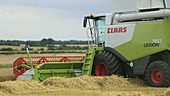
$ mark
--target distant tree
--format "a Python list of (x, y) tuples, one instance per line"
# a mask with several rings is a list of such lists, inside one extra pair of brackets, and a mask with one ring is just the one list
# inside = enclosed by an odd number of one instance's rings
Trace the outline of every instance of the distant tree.
[(40, 48), (41, 51), (45, 50), (43, 49), (45, 48)]
[(54, 44), (55, 42), (56, 41), (51, 38), (48, 38), (47, 41), (48, 44)]
[[(21, 48), (22, 51), (26, 51), (26, 48)], [(34, 49), (33, 48), (29, 48), (30, 51)]]
[(48, 46), (47, 50), (55, 50), (55, 48), (51, 46)]
[(1, 48), (0, 51), (15, 51), (11, 48)]
[(42, 42), (46, 42), (47, 40), (48, 39), (44, 38), (40, 41)]
[(45, 46), (46, 45), (54, 45), (55, 44), (55, 40), (54, 40), (51, 38), (45, 39), (47, 38), (43, 38), (40, 42), (41, 44)]
[[(54, 39), (50, 38), (43, 38), (42, 40), (38, 41), (32, 41), (28, 40), (30, 41), (26, 41), (29, 42), (30, 47), (31, 46), (44, 46), (49, 45), (52, 46), (50, 45), (61, 44), (66, 44), (64, 45), (69, 44), (88, 44), (88, 41), (75, 40), (61, 41), (62, 40), (55, 41)], [(24, 41), (14, 40), (0, 40), (0, 45), (4, 45), (19, 46), (27, 43)]]

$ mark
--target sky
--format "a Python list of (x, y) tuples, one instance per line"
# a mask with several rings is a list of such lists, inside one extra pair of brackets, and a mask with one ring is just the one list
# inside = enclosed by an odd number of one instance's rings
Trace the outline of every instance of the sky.
[(56, 40), (87, 40), (86, 30), (82, 27), (82, 25), (83, 17), (92, 13), (96, 14), (101, 13), (108, 13), (110, 10), (110, 0), (0, 0), (0, 40), (40, 40), (44, 38), (52, 38)]
[[(94, 14), (105, 13), (109, 13), (111, 8), (110, 1), (112, 0), (0, 0), (0, 40), (40, 40), (44, 38), (52, 38), (56, 40), (87, 40), (87, 36), (86, 31), (82, 26), (83, 17), (88, 15), (92, 13)], [(170, 0), (166, 0), (168, 1), (168, 5), (170, 6)]]

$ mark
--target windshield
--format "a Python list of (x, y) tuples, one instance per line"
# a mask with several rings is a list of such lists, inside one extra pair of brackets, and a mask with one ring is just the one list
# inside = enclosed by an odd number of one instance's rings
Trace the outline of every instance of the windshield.
[(84, 20), (84, 25), (88, 24), (86, 25), (88, 25), (87, 29), (87, 33), (89, 41), (89, 44), (99, 45), (103, 46), (105, 42), (105, 16), (100, 16), (96, 17), (85, 17), (88, 18)]
[(104, 43), (105, 39), (105, 34), (104, 36), (105, 28), (105, 17), (101, 17), (96, 21), (96, 25), (98, 29), (97, 36), (98, 34), (97, 38), (98, 36), (97, 40), (98, 38), (97, 42), (98, 40), (98, 44)]
[(165, 7), (170, 8), (170, 0), (166, 0), (166, 4), (167, 6)]

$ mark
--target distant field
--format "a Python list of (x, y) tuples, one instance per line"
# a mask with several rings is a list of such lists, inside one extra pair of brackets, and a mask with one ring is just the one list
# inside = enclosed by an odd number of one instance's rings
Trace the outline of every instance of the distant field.
[[(25, 47), (23, 46), (10, 46), (6, 45), (2, 45), (1, 44), (0, 49), (5, 48), (12, 48), (14, 50), (20, 50)], [(43, 48), (44, 50), (48, 50), (47, 49), (46, 45), (45, 47), (29, 47), (33, 49), (33, 50), (37, 50)]]
[[(67, 47), (65, 50), (65, 47), (62, 47), (57, 49), (54, 48), (57, 48), (58, 47), (51, 48), (49, 51), (47, 46), (44, 47), (42, 46), (33, 47), (31, 46), (29, 51), (30, 51), (31, 54), (44, 54), (51, 53), (49, 54), (54, 53), (85, 53), (86, 51), (86, 49), (81, 49), (81, 47), (83, 48), (84, 46), (88, 46), (86, 45), (83, 46), (83, 45), (79, 46), (79, 45), (75, 45), (74, 46), (78, 46), (80, 47), (74, 47), (74, 48), (70, 46), (72, 46), (74, 45), (67, 45), (65, 46), (69, 46), (70, 48)], [(4, 49), (2, 50), (0, 50), (0, 54), (6, 54), (4, 55), (15, 54), (25, 54), (27, 53), (25, 49), (23, 50), (22, 50), (24, 47), (24, 45), (20, 46), (12, 46), (4, 45), (0, 45), (0, 49)], [(75, 48), (79, 48), (77, 49)], [(79, 49), (80, 48), (80, 51)]]
[[(23, 47), (24, 49), (24, 45), (18, 46), (14, 46), (4, 45), (0, 45), (0, 49), (5, 48), (12, 48), (13, 50), (17, 50), (20, 51)], [(42, 46), (32, 47), (31, 45), (30, 49), (31, 48), (35, 51), (36, 51), (43, 48), (45, 50), (49, 49), (48, 48), (47, 46)], [(87, 45), (83, 44), (78, 44), (80, 45), (72, 44), (66, 44), (66, 46), (73, 46), (86, 47), (89, 45), (85, 44)], [(53, 45), (56, 46), (61, 46), (59, 45)]]

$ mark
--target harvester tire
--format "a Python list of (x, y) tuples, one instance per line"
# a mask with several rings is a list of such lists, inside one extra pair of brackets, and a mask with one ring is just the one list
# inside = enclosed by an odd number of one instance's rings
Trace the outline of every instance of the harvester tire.
[(94, 59), (94, 63), (92, 73), (92, 75), (97, 76), (111, 76), (112, 74), (117, 75), (121, 75), (122, 71), (121, 67), (120, 62), (117, 57), (112, 54), (106, 51), (102, 51), (104, 52), (98, 52), (95, 57)]
[(149, 85), (155, 87), (169, 87), (170, 85), (170, 67), (166, 62), (160, 61), (156, 61), (152, 63), (151, 63), (148, 67), (146, 71), (145, 76), (146, 81), (148, 84)]

